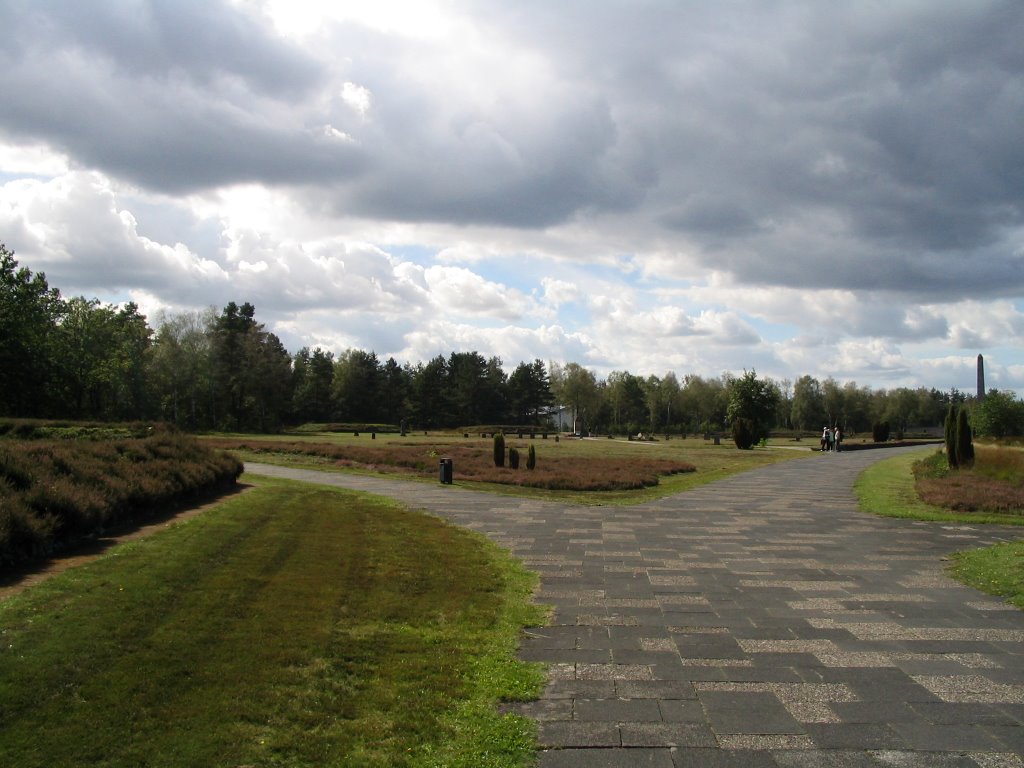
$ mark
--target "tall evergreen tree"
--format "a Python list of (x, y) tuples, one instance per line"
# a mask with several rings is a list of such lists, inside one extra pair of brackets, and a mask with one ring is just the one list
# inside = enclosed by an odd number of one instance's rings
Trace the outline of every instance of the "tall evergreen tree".
[(240, 307), (233, 301), (227, 304), (214, 324), (211, 351), (214, 390), (212, 419), (215, 424), (227, 429), (244, 429), (246, 421), (245, 407), (248, 395), (247, 386), (250, 380), (245, 370), (247, 350), (245, 340), (250, 331), (256, 327), (255, 307), (247, 302)]
[(308, 347), (304, 347), (294, 356), (292, 373), (293, 385), (293, 418), (301, 422), (324, 422), (331, 419), (333, 407), (331, 398), (334, 372), (334, 355), (318, 347), (311, 352)]
[(336, 416), (343, 421), (374, 423), (380, 421), (382, 392), (382, 371), (376, 353), (355, 349), (350, 349), (343, 352), (335, 364), (334, 372), (333, 395)]
[(399, 425), (406, 416), (408, 407), (408, 399), (411, 383), (411, 368), (400, 366), (393, 357), (389, 357), (382, 366), (381, 413), (384, 422), (394, 425)]
[(487, 361), (477, 351), (463, 353), (451, 352), (447, 365), (448, 378), (447, 383), (448, 392), (453, 421), (451, 425), (469, 426), (482, 423), (487, 373)]
[(54, 331), (64, 314), (65, 306), (58, 289), (49, 287), (44, 273), (33, 274), (28, 268), (19, 267), (13, 252), (0, 242), (0, 415), (29, 417), (52, 415), (59, 404), (56, 391), (58, 367), (58, 359), (54, 347)]
[(958, 467), (957, 444), (957, 408), (950, 402), (944, 422), (944, 441), (948, 467), (954, 469)]
[(520, 362), (508, 379), (506, 388), (509, 412), (516, 423), (539, 423), (540, 412), (553, 403), (550, 382), (546, 366), (543, 361), (536, 359), (531, 363)]
[(417, 425), (425, 428), (448, 425), (450, 421), (447, 392), (448, 380), (448, 369), (446, 359), (439, 355), (425, 364), (419, 363), (414, 370), (410, 397), (414, 421)]
[(956, 455), (958, 467), (964, 468), (968, 468), (972, 466), (974, 462), (974, 450), (971, 429), (968, 418), (967, 407), (961, 406), (958, 411), (956, 434)]

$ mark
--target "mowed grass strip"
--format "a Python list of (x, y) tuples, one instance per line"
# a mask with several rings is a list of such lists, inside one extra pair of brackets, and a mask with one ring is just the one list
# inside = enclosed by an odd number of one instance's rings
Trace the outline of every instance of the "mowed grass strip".
[(1011, 603), (1019, 608), (1024, 609), (1024, 541), (997, 544), (983, 549), (956, 553), (954, 557), (954, 563), (950, 570), (952, 575), (966, 584), (989, 594), (1004, 597)]
[(542, 670), (513, 658), (522, 626), (542, 622), (541, 609), (528, 603), (535, 579), (497, 547), (479, 536), (378, 498), (306, 484), (259, 479), (257, 488), (157, 536), (120, 547), (93, 564), (70, 571), (0, 604), (0, 766), (321, 766), (518, 765), (532, 758), (533, 730), (528, 720), (496, 712), (499, 698), (530, 698), (540, 691)]

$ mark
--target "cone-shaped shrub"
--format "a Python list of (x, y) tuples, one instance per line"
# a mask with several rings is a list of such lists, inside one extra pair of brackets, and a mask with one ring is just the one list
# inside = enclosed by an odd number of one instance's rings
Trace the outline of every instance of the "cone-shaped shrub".
[(530, 445), (528, 451), (526, 466), (527, 470), (533, 470), (536, 466), (536, 453), (534, 445)]
[(965, 407), (960, 407), (957, 418), (956, 437), (956, 456), (958, 466), (967, 468), (973, 466), (974, 456), (974, 451), (970, 426), (968, 420), (967, 411)]
[(505, 463), (505, 443), (503, 434), (499, 432), (494, 435), (493, 443), (493, 453), (494, 463), (496, 467), (504, 467)]
[(954, 469), (958, 467), (957, 446), (957, 432), (958, 416), (954, 405), (950, 404), (944, 423), (944, 439), (947, 462), (950, 469)]
[(510, 468), (514, 470), (518, 470), (520, 461), (519, 452), (516, 448), (509, 448), (508, 454)]

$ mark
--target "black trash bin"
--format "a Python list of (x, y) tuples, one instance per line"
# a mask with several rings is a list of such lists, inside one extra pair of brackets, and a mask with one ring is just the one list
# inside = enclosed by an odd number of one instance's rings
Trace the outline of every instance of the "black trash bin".
[(453, 459), (445, 457), (440, 459), (439, 464), (439, 481), (443, 484), (452, 484), (453, 480)]

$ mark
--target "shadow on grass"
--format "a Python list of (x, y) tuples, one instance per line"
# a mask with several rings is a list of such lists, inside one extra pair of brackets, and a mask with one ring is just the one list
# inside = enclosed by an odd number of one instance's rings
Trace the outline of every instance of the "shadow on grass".
[(10, 597), (57, 574), (99, 558), (112, 548), (124, 542), (148, 536), (174, 523), (189, 519), (230, 498), (251, 489), (253, 485), (238, 483), (230, 488), (213, 491), (199, 495), (189, 501), (167, 506), (144, 517), (110, 529), (95, 537), (57, 551), (42, 560), (0, 572), (0, 601)]

